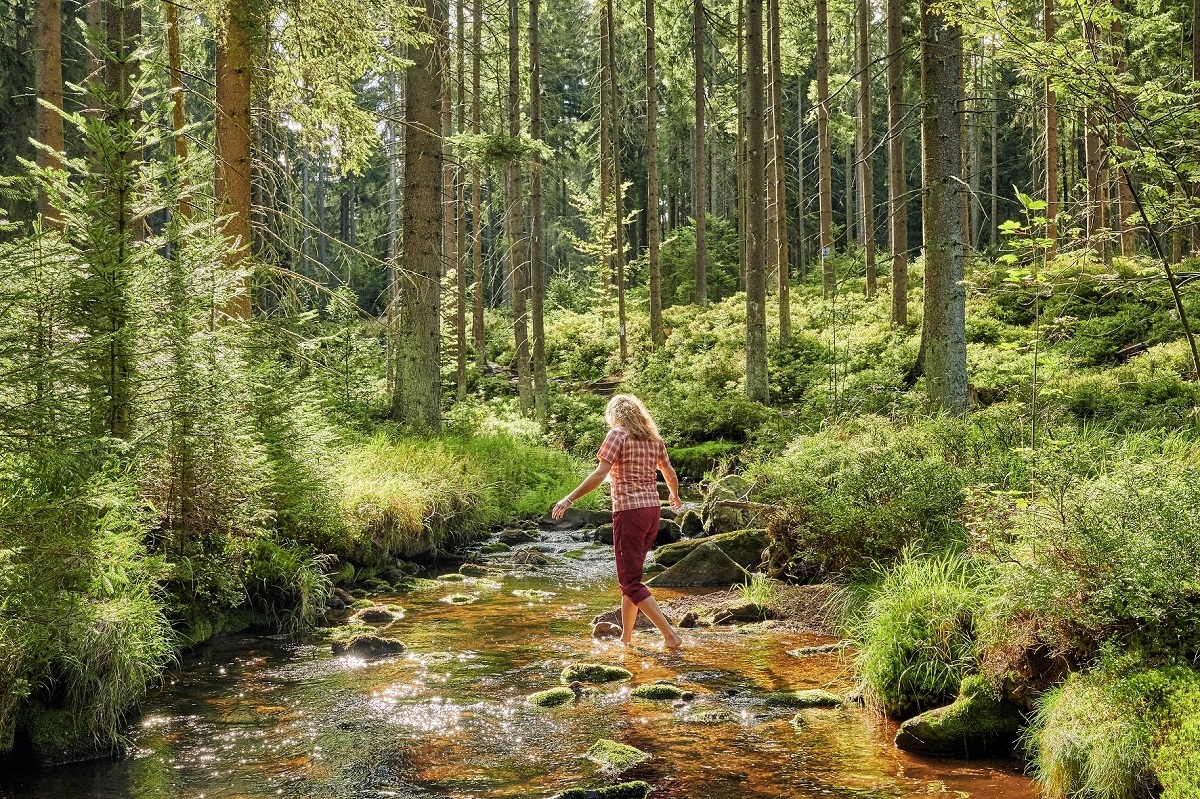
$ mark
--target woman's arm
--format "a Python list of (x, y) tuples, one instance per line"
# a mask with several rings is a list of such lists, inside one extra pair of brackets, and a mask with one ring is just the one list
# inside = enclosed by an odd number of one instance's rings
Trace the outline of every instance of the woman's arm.
[(675, 510), (680, 510), (682, 504), (679, 494), (679, 485), (676, 473), (669, 462), (661, 469), (664, 479), (668, 486), (670, 493), (669, 503), (671, 508)]
[(573, 491), (555, 505), (552, 511), (552, 518), (557, 519), (562, 518), (568, 508), (576, 501), (594, 490), (601, 485), (610, 472), (612, 464), (604, 460), (600, 460), (595, 470)]

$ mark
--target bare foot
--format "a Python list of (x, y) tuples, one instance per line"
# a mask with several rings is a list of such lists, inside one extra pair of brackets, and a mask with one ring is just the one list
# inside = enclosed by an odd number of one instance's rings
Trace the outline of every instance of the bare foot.
[(619, 640), (622, 645), (626, 646), (632, 646), (633, 644), (632, 639), (622, 636)]
[(664, 637), (664, 649), (671, 650), (679, 650), (683, 644), (683, 637), (676, 633), (668, 638)]

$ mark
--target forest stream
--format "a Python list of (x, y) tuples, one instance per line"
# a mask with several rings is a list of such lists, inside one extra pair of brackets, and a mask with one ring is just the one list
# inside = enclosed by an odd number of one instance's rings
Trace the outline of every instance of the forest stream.
[[(1012, 760), (961, 761), (913, 756), (891, 745), (895, 729), (859, 706), (801, 710), (767, 707), (761, 697), (771, 691), (824, 688), (843, 694), (853, 684), (850, 663), (837, 653), (799, 658), (787, 651), (834, 639), (773, 629), (721, 627), (687, 631), (685, 648), (676, 654), (662, 652), (657, 632), (638, 632), (632, 649), (590, 638), (591, 618), (617, 604), (611, 547), (591, 544), (592, 530), (539, 533), (536, 541), (482, 559), (504, 579), (449, 582), (377, 601), (402, 605), (405, 615), (380, 630), (409, 646), (405, 654), (371, 662), (331, 655), (328, 637), (320, 632), (301, 638), (226, 635), (188, 653), (144, 703), (125, 758), (0, 777), (2, 799), (125, 799), (230, 799), (248, 797), (548, 797), (564, 789), (617, 781), (584, 756), (595, 740), (608, 738), (638, 747), (652, 757), (620, 777), (649, 781), (657, 798), (718, 799), (765, 797), (958, 797), (976, 799), (1034, 799), (1038, 791)], [(625, 666), (634, 676), (565, 707), (540, 709), (526, 702), (527, 695), (558, 685), (563, 666), (583, 661)], [(666, 679), (695, 694), (693, 702), (652, 702), (630, 698), (630, 688)], [(532, 568), (514, 565), (527, 548), (547, 553), (552, 564)], [(731, 711), (719, 723), (699, 724), (688, 717), (711, 708)], [(450, 604), (452, 595), (469, 595), (474, 604)]]

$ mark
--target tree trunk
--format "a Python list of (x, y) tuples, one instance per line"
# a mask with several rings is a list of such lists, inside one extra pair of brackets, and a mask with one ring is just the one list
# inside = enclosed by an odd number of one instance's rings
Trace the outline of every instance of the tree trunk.
[[(457, 401), (466, 401), (468, 389), (467, 369), (468, 355), (468, 338), (467, 331), (468, 303), (467, 280), (468, 263), (466, 235), (466, 205), (464, 173), (460, 161), (455, 169), (455, 202), (456, 206), (455, 225), (456, 253), (456, 336), (458, 352), (457, 367)], [(456, 32), (455, 36), (456, 52), (456, 131), (460, 136), (466, 133), (465, 68), (465, 0), (459, 0), (456, 10)]]
[(960, 104), (961, 28), (951, 24), (940, 11), (935, 11), (931, 0), (921, 0), (921, 79), (924, 97), (922, 109), (922, 167), (925, 270), (924, 361), (928, 395), (931, 406), (958, 416), (968, 410), (966, 366), (964, 268), (965, 256), (961, 182), (962, 160)]
[(746, 278), (747, 287), (746, 296), (746, 393), (751, 400), (768, 403), (769, 395), (766, 349), (765, 288), (765, 254), (767, 233), (763, 193), (755, 188), (762, 184), (765, 174), (763, 23), (763, 0), (747, 0), (747, 42), (748, 182), (752, 184), (747, 196), (748, 238)]
[(192, 217), (192, 210), (185, 170), (188, 152), (187, 136), (184, 130), (186, 125), (184, 88), (182, 82), (181, 57), (178, 9), (173, 0), (165, 0), (164, 7), (167, 26), (168, 66), (170, 93), (172, 104), (172, 117), (173, 137), (178, 198), (177, 212), (181, 219), (188, 223)]
[(1000, 103), (999, 94), (1000, 83), (998, 70), (995, 57), (995, 43), (990, 47), (990, 57), (988, 61), (991, 81), (992, 110), (990, 128), (990, 193), (989, 238), (990, 245), (994, 248), (998, 245), (998, 158), (997, 151), (998, 139), (999, 107)]
[(872, 113), (870, 75), (870, 0), (860, 0), (857, 14), (858, 42), (857, 48), (859, 81), (858, 104), (858, 184), (860, 239), (864, 252), (866, 285), (865, 290), (867, 298), (874, 298), (877, 288), (877, 279), (875, 257), (874, 203), (872, 157)]
[(818, 108), (819, 203), (820, 221), (819, 253), (822, 265), (822, 280), (823, 296), (829, 298), (836, 294), (836, 274), (833, 260), (832, 219), (832, 193), (831, 156), (829, 126), (829, 81), (828, 0), (816, 0)]
[(385, 321), (387, 338), (386, 369), (386, 386), (390, 396), (395, 393), (395, 370), (396, 340), (395, 317), (398, 299), (397, 266), (399, 238), (398, 171), (397, 166), (398, 150), (400, 141), (398, 133), (402, 128), (394, 119), (398, 113), (396, 72), (393, 68), (389, 73), (388, 169), (387, 232), (387, 265), (386, 270), (388, 294)]
[(779, 311), (779, 343), (786, 346), (791, 337), (788, 232), (786, 207), (786, 179), (785, 160), (781, 46), (780, 0), (769, 0), (768, 8), (770, 40), (770, 73), (772, 116), (772, 168), (770, 177), (774, 187), (775, 212), (773, 219), (775, 226), (770, 233), (775, 239), (774, 253), (778, 271)]
[(765, 29), (765, 62), (766, 82), (765, 154), (766, 175), (760, 186), (765, 187), (766, 197), (765, 211), (767, 235), (765, 270), (765, 279), (769, 291), (779, 284), (779, 252), (777, 235), (779, 210), (778, 183), (776, 179), (776, 162), (777, 120), (775, 112), (775, 57), (772, 7), (777, 0), (764, 0)]
[[(1045, 169), (1046, 217), (1048, 221), (1046, 228), (1046, 238), (1050, 240), (1046, 255), (1048, 261), (1055, 257), (1057, 244), (1058, 186), (1058, 118), (1056, 94), (1050, 77), (1046, 76), (1044, 83), (1045, 105)], [(1054, 0), (1043, 0), (1043, 17), (1044, 37), (1046, 42), (1052, 42), (1056, 34), (1056, 25), (1054, 15)]]
[[(35, 60), (35, 87), (37, 98), (47, 104), (37, 103), (35, 111), (38, 141), (44, 146), (38, 149), (36, 159), (39, 167), (61, 169), (63, 165), (60, 154), (65, 151), (63, 115), (63, 76), (62, 71), (61, 0), (36, 0), (34, 12), (35, 44), (37, 52)], [(44, 190), (39, 188), (37, 209), (46, 227), (61, 230), (62, 222), (60, 213)]]
[[(1129, 221), (1134, 213), (1134, 202), (1131, 189), (1126, 180), (1118, 177), (1117, 182), (1121, 253), (1124, 257), (1131, 258), (1136, 254), (1136, 240), (1133, 227)], [(1125, 92), (1117, 91), (1113, 99), (1116, 133), (1115, 138), (1117, 150), (1123, 153), (1129, 149), (1130, 143), (1126, 134), (1126, 124), (1131, 115), (1130, 98)], [(1112, 47), (1114, 71), (1119, 78), (1125, 71), (1125, 43), (1123, 31), (1121, 0), (1112, 0), (1114, 15), (1112, 23)], [(1119, 163), (1115, 162), (1118, 173), (1124, 168)], [(1114, 81), (1115, 86), (1120, 81)]]
[(703, 0), (693, 0), (694, 24), (693, 28), (694, 94), (695, 111), (693, 141), (694, 150), (693, 161), (693, 213), (695, 228), (695, 303), (702, 307), (707, 305), (706, 201), (705, 108), (706, 104), (705, 81), (705, 54), (706, 50), (705, 13)]
[(981, 228), (980, 211), (982, 207), (979, 192), (981, 184), (981, 160), (980, 155), (981, 141), (979, 119), (979, 98), (981, 94), (981, 76), (983, 56), (981, 50), (972, 56), (973, 68), (971, 78), (972, 91), (967, 112), (967, 123), (968, 137), (967, 148), (968, 154), (967, 181), (970, 188), (968, 199), (969, 206), (967, 244), (979, 248), (981, 240)]
[[(521, 187), (521, 166), (519, 158), (510, 160), (506, 168), (507, 242), (509, 250), (509, 264), (518, 384), (519, 407), (522, 415), (528, 415), (534, 409), (530, 368), (530, 346), (528, 328), (527, 305), (528, 286), (523, 206)], [(520, 137), (519, 8), (518, 0), (508, 0), (508, 86), (506, 110), (508, 117), (508, 132), (510, 139), (516, 141)]]
[(807, 275), (807, 248), (806, 217), (805, 169), (804, 110), (803, 106), (804, 90), (803, 76), (798, 76), (797, 85), (797, 158), (798, 170), (797, 193), (797, 243), (798, 247), (797, 258), (800, 276), (803, 280)]
[[(477, 160), (472, 165), (472, 269), (473, 287), (472, 334), (475, 350), (476, 363), (481, 368), (486, 367), (487, 353), (484, 316), (485, 304), (482, 239), (482, 208), (481, 167)], [(483, 19), (482, 0), (474, 0), (472, 12), (472, 120), (471, 131), (474, 136), (481, 135), (481, 60)]]
[(612, 130), (611, 107), (608, 101), (611, 73), (609, 65), (609, 50), (608, 41), (611, 34), (611, 23), (606, 2), (599, 6), (600, 21), (598, 101), (599, 113), (599, 150), (598, 155), (600, 214), (600, 237), (603, 248), (600, 264), (601, 268), (600, 282), (602, 295), (601, 312), (602, 320), (607, 313), (611, 287), (615, 271), (611, 243), (614, 232), (610, 227), (613, 221), (609, 211), (612, 192), (611, 144)]
[(404, 282), (401, 290), (396, 390), (392, 401), (392, 418), (419, 431), (437, 432), (441, 426), (440, 333), (441, 309), (440, 286), (441, 280), (440, 237), (443, 208), (442, 195), (442, 147), (439, 139), (442, 86), (447, 66), (439, 57), (439, 39), (443, 34), (445, 9), (440, 0), (413, 0), (418, 28), (426, 34), (426, 39), (410, 44), (405, 109), (404, 200), (402, 205)]
[(215, 63), (215, 161), (214, 194), (217, 215), (224, 217), (223, 234), (226, 241), (225, 268), (237, 276), (221, 309), (223, 315), (236, 320), (248, 320), (251, 312), (250, 274), (245, 265), (251, 239), (251, 177), (252, 163), (251, 130), (251, 83), (253, 68), (253, 43), (258, 27), (254, 14), (257, 4), (228, 0), (223, 8), (221, 21), (226, 34), (218, 39)]
[(617, 31), (613, 0), (607, 0), (608, 35), (607, 39), (608, 87), (608, 102), (609, 106), (612, 189), (613, 193), (613, 211), (614, 253), (618, 302), (618, 330), (621, 364), (624, 365), (628, 357), (628, 351), (624, 241), (625, 237), (622, 182), (620, 165), (621, 157), (620, 130), (618, 95), (618, 78), (615, 42)]
[[(454, 122), (453, 84), (450, 66), (452, 59), (448, 14), (441, 22), (445, 29), (439, 32), (439, 58), (444, 66), (441, 101), (442, 169), (442, 273), (443, 278), (454, 277), (455, 328), (456, 397), (462, 397), (466, 391), (466, 373), (465, 342), (456, 335), (460, 328), (459, 318), (465, 319), (464, 303), (465, 285), (459, 268), (457, 229), (456, 167), (451, 140), (455, 133)], [(448, 12), (451, 4), (450, 0), (445, 0)], [(463, 292), (458, 291), (461, 283)]]
[(662, 309), (660, 253), (660, 225), (659, 204), (660, 184), (658, 163), (657, 120), (658, 92), (657, 94), (655, 0), (645, 0), (646, 52), (645, 78), (647, 103), (646, 130), (647, 193), (646, 210), (646, 231), (649, 273), (651, 340), (656, 349), (665, 345)]
[(887, 0), (889, 159), (889, 221), (891, 257), (891, 321), (893, 325), (903, 326), (908, 324), (908, 238), (907, 175), (905, 163), (905, 127), (902, 24), (903, 0)]
[[(531, 212), (531, 232), (530, 243), (533, 327), (533, 378), (536, 417), (543, 426), (548, 422), (548, 390), (545, 345), (544, 314), (545, 282), (542, 248), (543, 227), (541, 161), (540, 156), (535, 150), (532, 161), (530, 208)], [(530, 136), (536, 141), (541, 141), (541, 108), (539, 0), (529, 0), (530, 108)]]
[(747, 197), (748, 191), (746, 142), (748, 126), (746, 111), (747, 100), (745, 62), (745, 0), (738, 0), (737, 33), (738, 44), (737, 59), (738, 89), (738, 131), (737, 154), (739, 256), (739, 287), (743, 292), (746, 288), (746, 274), (748, 259), (748, 246)]

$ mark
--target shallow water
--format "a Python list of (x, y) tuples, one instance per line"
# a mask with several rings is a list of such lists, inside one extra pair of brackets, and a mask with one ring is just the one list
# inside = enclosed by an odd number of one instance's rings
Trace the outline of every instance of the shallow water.
[[(222, 637), (191, 653), (147, 700), (128, 757), (41, 773), (0, 775), (0, 797), (7, 799), (122, 799), (290, 797), (546, 797), (571, 786), (595, 787), (615, 780), (582, 756), (599, 737), (635, 745), (652, 756), (621, 779), (645, 779), (655, 787), (654, 797), (717, 799), (769, 797), (971, 797), (975, 799), (1034, 799), (1037, 791), (1010, 761), (959, 761), (915, 757), (892, 747), (893, 727), (858, 708), (804, 710), (802, 724), (792, 725), (792, 710), (767, 708), (758, 698), (763, 692), (823, 687), (840, 693), (850, 686), (850, 667), (837, 653), (797, 660), (786, 650), (829, 640), (811, 635), (731, 628), (691, 631), (681, 653), (663, 653), (657, 632), (638, 633), (633, 649), (590, 639), (590, 619), (618, 603), (610, 548), (589, 545), (590, 532), (550, 533), (526, 547), (547, 552), (555, 563), (534, 572), (516, 567), (500, 582), (449, 583), (401, 596), (378, 598), (405, 607), (404, 617), (383, 629), (409, 645), (406, 654), (373, 663), (332, 655), (322, 635), (302, 640), (245, 636)], [(602, 694), (563, 708), (540, 710), (526, 703), (527, 694), (557, 685), (562, 667), (578, 660), (623, 665), (635, 674), (631, 683), (606, 686)], [(683, 708), (628, 698), (630, 687), (670, 678), (698, 696)], [(687, 713), (715, 707), (734, 713), (730, 721), (705, 725), (688, 722)], [(477, 596), (476, 604), (457, 606), (443, 600), (461, 593)], [(514, 552), (486, 559), (497, 567), (509, 564)], [(530, 589), (554, 593), (543, 597), (518, 596), (513, 592)]]

